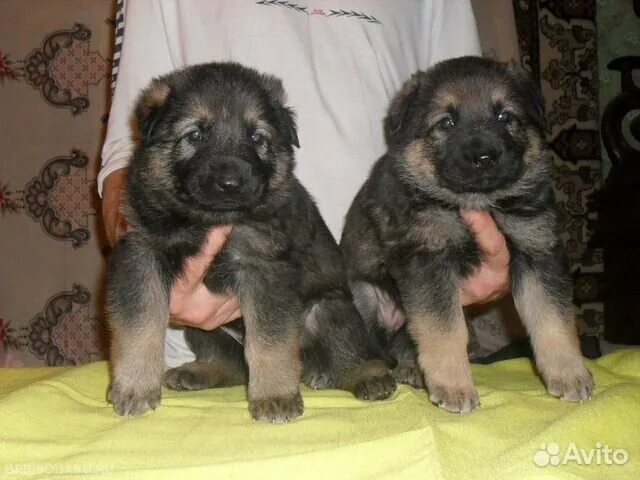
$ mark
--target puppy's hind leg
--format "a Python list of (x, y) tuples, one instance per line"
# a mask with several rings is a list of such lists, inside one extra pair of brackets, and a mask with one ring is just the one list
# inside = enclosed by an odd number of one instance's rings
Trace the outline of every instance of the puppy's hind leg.
[(159, 264), (144, 246), (135, 244), (125, 236), (118, 245), (112, 257), (107, 282), (106, 305), (107, 317), (112, 333), (111, 358), (110, 358), (112, 378), (108, 393), (108, 398), (117, 413), (123, 416), (137, 416), (157, 407), (161, 397), (161, 384), (164, 367), (164, 344), (166, 327), (169, 319), (168, 302), (168, 282), (163, 275)]
[(415, 344), (410, 336), (407, 328), (402, 328), (389, 339), (389, 352), (397, 361), (397, 366), (393, 369), (392, 374), (398, 383), (407, 384), (415, 388), (424, 388), (424, 382), (423, 376), (417, 361), (417, 353)]
[(594, 388), (593, 377), (585, 365), (581, 354), (571, 302), (572, 291), (566, 256), (562, 247), (558, 244), (552, 253), (535, 257), (525, 257), (522, 253), (512, 255), (512, 276), (514, 300), (518, 311), (530, 335), (538, 369), (551, 395), (567, 401), (582, 401), (590, 398)]
[(392, 375), (398, 383), (408, 384), (417, 388), (424, 387), (422, 373), (417, 363), (416, 347), (410, 337), (406, 327), (406, 316), (400, 305), (397, 290), (391, 279), (375, 284), (363, 281), (357, 281), (349, 283), (354, 297), (354, 302), (369, 329), (373, 332), (380, 332), (380, 341), (385, 347), (386, 351), (397, 363), (392, 371)]
[(388, 360), (375, 339), (375, 334), (365, 326), (362, 318), (345, 292), (337, 292), (327, 295), (313, 306), (306, 318), (303, 340), (304, 346), (304, 377), (306, 382), (315, 388), (338, 388), (350, 391), (357, 397), (364, 400), (380, 400), (388, 397), (396, 390), (396, 384), (389, 372)]
[(244, 384), (246, 380), (246, 373), (234, 363), (221, 360), (211, 362), (197, 361), (197, 360), (169, 370), (165, 373), (164, 380), (164, 385), (174, 390), (198, 390), (231, 386), (240, 385)]
[[(196, 361), (185, 364), (166, 372), (164, 378), (164, 386), (176, 390), (197, 390), (247, 384), (247, 371), (242, 344), (220, 328), (212, 331), (205, 331), (188, 327), (186, 333), (186, 338), (189, 345), (196, 355)], [(233, 323), (242, 322), (239, 320)]]

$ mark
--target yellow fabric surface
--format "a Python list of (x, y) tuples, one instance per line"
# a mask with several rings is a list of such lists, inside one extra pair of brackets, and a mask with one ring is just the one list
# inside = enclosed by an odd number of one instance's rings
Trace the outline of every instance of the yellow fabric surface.
[[(548, 396), (527, 359), (514, 360), (472, 368), (483, 406), (473, 415), (450, 414), (430, 404), (425, 392), (402, 385), (390, 400), (372, 403), (358, 401), (347, 392), (303, 390), (305, 413), (298, 421), (287, 425), (270, 425), (250, 421), (243, 387), (195, 392), (164, 392), (161, 408), (138, 419), (119, 418), (105, 400), (108, 376), (106, 363), (96, 363), (74, 368), (0, 369), (0, 478), (83, 478), (216, 479), (307, 478), (508, 479), (533, 478), (640, 479), (640, 350), (623, 350), (589, 363), (598, 385), (592, 401), (571, 405)], [(540, 446), (558, 443), (560, 465), (537, 466), (533, 459), (546, 456)], [(579, 449), (595, 449), (590, 465), (580, 465), (575, 457), (562, 465), (571, 442)], [(605, 465), (604, 447), (626, 450), (627, 458), (625, 465)]]

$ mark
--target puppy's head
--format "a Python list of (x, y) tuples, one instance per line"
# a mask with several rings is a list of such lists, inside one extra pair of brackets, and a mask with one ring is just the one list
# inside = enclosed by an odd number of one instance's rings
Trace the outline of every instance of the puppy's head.
[(538, 177), (546, 168), (543, 154), (544, 144), (544, 106), (542, 98), (529, 80), (500, 63), (478, 57), (462, 57), (439, 63), (426, 72), (420, 72), (407, 82), (392, 102), (385, 126), (387, 141), (399, 175), (413, 187), (430, 193), (445, 200), (468, 206), (483, 206), (500, 196), (511, 194), (530, 177)]
[(291, 176), (293, 168), (293, 147), (299, 145), (292, 111), (285, 106), (285, 92), (279, 79), (232, 63), (211, 63), (188, 67), (155, 80), (140, 96), (136, 109), (140, 138), (140, 145), (134, 163), (137, 185), (130, 184), (130, 188), (144, 190), (147, 200), (167, 211), (187, 211), (212, 216), (235, 212), (245, 212), (262, 203), (270, 192), (280, 190)]

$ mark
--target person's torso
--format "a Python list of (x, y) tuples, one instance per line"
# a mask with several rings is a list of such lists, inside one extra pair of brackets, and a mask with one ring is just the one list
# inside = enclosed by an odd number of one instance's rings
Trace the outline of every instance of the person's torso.
[(297, 152), (296, 174), (317, 201), (321, 212), (334, 235), (338, 238), (344, 217), (350, 203), (374, 162), (385, 150), (382, 122), (390, 98), (408, 77), (421, 66), (429, 64), (429, 35), (434, 3), (421, 0), (302, 0), (285, 2), (273, 0), (163, 0), (161, 4), (170, 52), (174, 66), (214, 61), (235, 61), (282, 78), (288, 95), (288, 104), (296, 111), (301, 148)]
[[(315, 198), (322, 214), (334, 236), (339, 237), (346, 212), (373, 164), (385, 151), (382, 123), (391, 96), (415, 70), (431, 65), (435, 57), (443, 58), (442, 45), (432, 45), (432, 29), (437, 27), (436, 2), (430, 0), (203, 0), (159, 0), (168, 34), (168, 41), (174, 66), (213, 61), (236, 61), (282, 78), (289, 97), (289, 104), (297, 113), (301, 148), (297, 153), (297, 176)], [(194, 358), (185, 346), (182, 330), (169, 329), (166, 355), (170, 366), (176, 366)], [(460, 31), (458, 35), (475, 37), (475, 31)]]

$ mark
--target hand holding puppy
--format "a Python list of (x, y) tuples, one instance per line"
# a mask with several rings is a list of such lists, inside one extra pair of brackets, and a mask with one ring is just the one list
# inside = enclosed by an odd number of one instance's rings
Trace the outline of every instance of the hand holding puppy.
[(473, 233), (482, 254), (482, 262), (480, 266), (471, 276), (460, 281), (460, 296), (462, 305), (467, 306), (479, 303), (486, 303), (496, 300), (506, 294), (510, 290), (509, 275), (510, 254), (504, 236), (500, 231), (491, 216), (488, 212), (472, 210), (461, 210), (461, 216)]
[[(281, 80), (234, 63), (207, 63), (184, 68), (153, 80), (140, 96), (135, 110), (141, 136), (128, 172), (126, 218), (131, 228), (118, 242), (110, 260), (106, 290), (107, 321), (112, 331), (111, 380), (108, 398), (120, 416), (138, 416), (160, 405), (163, 385), (180, 391), (246, 384), (251, 418), (277, 424), (292, 421), (303, 413), (300, 381), (313, 388), (340, 388), (363, 400), (382, 400), (395, 392), (396, 384), (386, 359), (367, 331), (347, 289), (340, 251), (311, 197), (293, 174), (294, 148), (299, 146), (293, 112), (283, 101), (286, 97)], [(244, 328), (203, 332), (201, 328), (186, 328), (184, 337), (196, 360), (165, 372), (163, 354), (167, 323), (172, 316), (191, 317), (189, 323), (215, 327), (240, 314), (234, 298), (213, 296), (210, 292), (231, 292), (242, 301)], [(211, 306), (219, 307), (211, 320)], [(300, 338), (305, 339), (303, 356)]]
[(231, 226), (220, 226), (211, 229), (200, 252), (196, 256), (188, 258), (185, 263), (182, 275), (177, 278), (171, 290), (169, 309), (173, 322), (206, 330), (212, 330), (222, 325), (242, 317), (239, 303), (236, 296), (228, 294), (213, 294), (206, 287), (203, 281), (211, 263), (215, 261), (215, 257), (222, 249), (230, 236), (232, 228)]
[[(237, 319), (242, 316), (239, 303), (236, 297), (228, 294), (213, 294), (204, 286), (203, 279), (209, 266), (223, 247), (232, 231), (230, 225), (212, 228), (200, 252), (186, 261), (183, 273), (173, 284), (170, 296), (170, 311), (172, 322), (207, 330), (211, 330)], [(124, 168), (113, 172), (105, 179), (102, 206), (102, 212), (106, 237), (110, 246), (114, 247), (122, 234), (126, 232), (127, 225), (120, 211), (120, 205), (126, 182), (127, 172)]]

